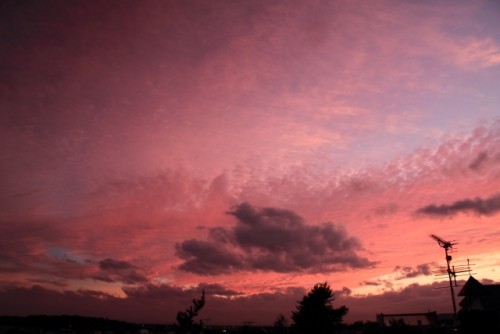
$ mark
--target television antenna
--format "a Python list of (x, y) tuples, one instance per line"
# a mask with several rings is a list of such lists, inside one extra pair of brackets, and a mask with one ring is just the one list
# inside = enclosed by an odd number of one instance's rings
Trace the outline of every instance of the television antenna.
[(444, 240), (436, 235), (432, 234), (431, 233), (430, 237), (437, 241), (439, 246), (445, 250), (445, 257), (447, 264), (447, 269), (446, 269), (448, 276), (452, 302), (453, 306), (454, 318), (457, 322), (457, 314), (455, 296), (453, 284), (454, 280), (456, 285), (456, 275), (455, 268), (450, 265), (452, 258), (451, 254), (449, 256), (449, 251), (456, 243)]

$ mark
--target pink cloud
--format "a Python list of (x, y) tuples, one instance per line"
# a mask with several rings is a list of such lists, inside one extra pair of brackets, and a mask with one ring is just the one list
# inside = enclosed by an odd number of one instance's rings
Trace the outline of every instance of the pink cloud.
[[(391, 224), (399, 218), (401, 225), (412, 224), (411, 214), (419, 208), (429, 204), (432, 199), (438, 202), (447, 198), (451, 183), (457, 199), (470, 195), (472, 190), (475, 194), (486, 193), (494, 188), (494, 178), (497, 173), (494, 157), (483, 159), (480, 166), (482, 173), (470, 168), (471, 162), (477, 161), (477, 155), (496, 151), (496, 126), (479, 129), (468, 136), (452, 139), (434, 150), (421, 150), (400, 160), (382, 170), (370, 169), (350, 175), (327, 177), (321, 169), (314, 177), (307, 173), (307, 169), (298, 169), (283, 177), (264, 180), (238, 179), (247, 183), (238, 185), (231, 174), (214, 179), (212, 183), (201, 180), (193, 180), (187, 175), (165, 172), (154, 177), (122, 182), (112, 182), (94, 195), (91, 215), (65, 222), (26, 222), (21, 225), (4, 224), (2, 228), (5, 252), (11, 267), (20, 272), (29, 267), (32, 274), (55, 273), (60, 278), (74, 278), (78, 275), (71, 272), (85, 269), (88, 265), (81, 265), (50, 257), (47, 252), (52, 247), (63, 247), (71, 254), (76, 254), (95, 263), (106, 258), (118, 259), (132, 263), (145, 270), (145, 276), (152, 280), (156, 276), (170, 276), (171, 269), (181, 263), (174, 255), (175, 243), (186, 239), (186, 233), (199, 226), (205, 226), (197, 231), (201, 237), (209, 234), (210, 226), (215, 227), (231, 223), (232, 219), (224, 214), (238, 198), (246, 198), (260, 205), (297, 208), (308, 224), (318, 221), (342, 221), (346, 226), (348, 233), (360, 238), (371, 252), (379, 252), (372, 245), (372, 238), (379, 228), (372, 226), (372, 222)], [(57, 270), (36, 269), (35, 264), (40, 262), (56, 266)], [(432, 228), (424, 223), (420, 225), (423, 239)], [(395, 208), (384, 211), (384, 219), (380, 219), (380, 208)], [(125, 244), (136, 249), (132, 256)], [(400, 193), (405, 194), (405, 202), (400, 200)], [(31, 236), (25, 233), (26, 229), (33, 232)], [(307, 192), (303, 191), (305, 185), (310, 188)], [(174, 225), (178, 234), (172, 234)], [(461, 230), (457, 224), (456, 233)], [(165, 244), (165, 236), (170, 241)], [(89, 272), (83, 277), (91, 277)], [(392, 267), (401, 264), (393, 263)]]

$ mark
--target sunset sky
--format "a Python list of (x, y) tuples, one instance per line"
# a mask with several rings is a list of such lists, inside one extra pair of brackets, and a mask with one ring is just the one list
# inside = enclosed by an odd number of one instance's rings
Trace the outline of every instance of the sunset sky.
[(433, 275), (445, 266), (444, 253), (430, 233), (455, 242), (452, 265), (465, 265), (470, 258), (475, 279), (500, 283), (500, 1), (172, 1), (148, 0), (0, 1), (0, 315), (75, 314), (139, 322), (174, 322), (176, 313), (188, 307), (205, 289), (207, 301), (200, 317), (210, 324), (272, 324), (280, 313), (289, 318), (298, 301), (315, 283), (327, 281), (336, 292), (334, 306), (345, 305), (350, 309), (345, 321), (375, 320), (375, 313), (452, 311), (446, 278)]

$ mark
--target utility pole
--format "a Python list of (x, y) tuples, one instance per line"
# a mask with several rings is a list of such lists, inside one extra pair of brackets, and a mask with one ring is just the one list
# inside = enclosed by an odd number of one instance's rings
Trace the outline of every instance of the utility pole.
[(452, 302), (453, 306), (454, 318), (455, 322), (458, 322), (455, 297), (454, 289), (452, 281), (452, 276), (455, 280), (456, 274), (455, 270), (450, 267), (450, 263), (452, 259), (452, 257), (448, 252), (451, 247), (457, 243), (455, 243), (443, 240), (443, 239), (431, 233), (430, 237), (437, 241), (439, 246), (443, 248), (445, 251), (445, 257), (447, 264), (447, 273), (448, 273), (450, 289)]

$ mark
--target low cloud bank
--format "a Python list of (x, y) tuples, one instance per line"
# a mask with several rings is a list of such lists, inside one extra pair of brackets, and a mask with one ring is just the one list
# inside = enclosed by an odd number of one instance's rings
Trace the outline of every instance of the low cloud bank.
[[(177, 312), (186, 308), (193, 298), (199, 297), (203, 289), (206, 294), (206, 305), (200, 314), (200, 318), (210, 318), (210, 324), (240, 325), (244, 322), (251, 320), (258, 324), (271, 325), (279, 314), (289, 317), (300, 299), (307, 293), (307, 289), (295, 287), (278, 290), (272, 293), (263, 293), (251, 295), (244, 295), (236, 291), (229, 290), (218, 284), (203, 284), (187, 289), (176, 286), (146, 284), (135, 287), (124, 287), (125, 298), (119, 298), (103, 292), (89, 290), (67, 291), (56, 291), (36, 285), (29, 287), (10, 287), (0, 289), (0, 314), (5, 315), (19, 315), (42, 314), (52, 315), (69, 314), (102, 317), (139, 323), (143, 322), (158, 323), (173, 323)], [(448, 289), (441, 288), (447, 286), (447, 282), (437, 282), (430, 285), (413, 284), (400, 290), (391, 290), (378, 295), (356, 296), (347, 288), (340, 288), (335, 292), (334, 307), (345, 305), (350, 309), (346, 318), (346, 322), (363, 321), (375, 321), (376, 313), (408, 313), (434, 311), (441, 313), (450, 313), (452, 308)]]

